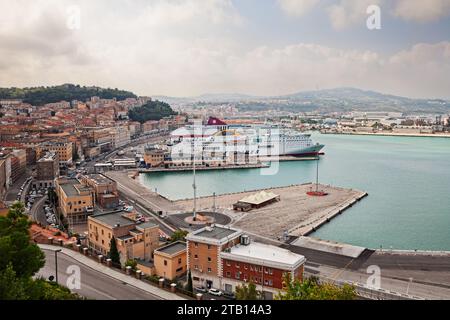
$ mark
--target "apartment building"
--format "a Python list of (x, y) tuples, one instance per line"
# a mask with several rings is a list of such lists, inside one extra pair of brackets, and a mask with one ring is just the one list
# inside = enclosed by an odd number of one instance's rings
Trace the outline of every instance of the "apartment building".
[(142, 223), (138, 223), (135, 218), (135, 214), (122, 211), (114, 211), (112, 212), (96, 214), (88, 217), (89, 248), (96, 253), (106, 255), (110, 252), (111, 237), (115, 238), (118, 251), (119, 251), (121, 263), (123, 264), (129, 259), (138, 259), (148, 261), (152, 259), (154, 250), (159, 247), (159, 226), (150, 222)]
[(114, 128), (113, 128), (110, 133), (112, 137), (113, 145), (113, 147), (117, 149), (118, 148), (128, 145), (131, 141), (130, 132), (127, 126), (118, 126)]
[(222, 288), (222, 265), (220, 257), (220, 253), (226, 249), (234, 246), (239, 243), (242, 231), (237, 229), (217, 225), (208, 227), (197, 230), (187, 235), (186, 239), (187, 243), (187, 261), (188, 269), (190, 270), (194, 285), (210, 288)]
[(304, 265), (306, 261), (305, 257), (281, 248), (252, 241), (241, 230), (217, 225), (213, 225), (192, 232), (186, 237), (187, 243), (187, 265), (192, 274), (193, 284), (209, 288), (218, 288), (227, 292), (234, 292), (237, 286), (251, 281), (257, 285), (267, 299), (270, 299), (283, 288), (284, 275), (289, 274), (291, 279), (303, 280)]
[(93, 214), (94, 202), (94, 191), (89, 187), (84, 185), (77, 179), (59, 178), (55, 180), (55, 189), (58, 195), (59, 209), (70, 224), (79, 224), (86, 223), (88, 216)]
[(36, 148), (36, 156), (38, 159), (42, 157), (45, 152), (51, 151), (57, 153), (58, 157), (59, 165), (62, 166), (71, 165), (73, 161), (72, 157), (73, 153), (73, 147), (71, 142), (45, 142)]
[(99, 204), (102, 207), (106, 209), (113, 209), (119, 206), (119, 196), (117, 188), (117, 183), (109, 178), (103, 175), (99, 174), (81, 175), (80, 179), (84, 185), (91, 187), (94, 192), (94, 196), (95, 198), (94, 202)]
[(152, 148), (146, 148), (144, 154), (144, 161), (147, 166), (154, 167), (158, 167), (164, 165), (165, 156), (165, 152), (163, 150)]
[(156, 275), (164, 278), (169, 280), (173, 280), (183, 275), (187, 272), (187, 264), (186, 243), (184, 242), (178, 241), (154, 250), (154, 267)]
[(35, 181), (33, 183), (34, 186), (39, 188), (43, 187), (46, 188), (54, 186), (54, 180), (59, 177), (59, 166), (58, 153), (51, 151), (49, 151), (42, 157), (37, 161), (36, 168), (36, 172), (37, 172)]
[(2, 199), (6, 194), (11, 184), (11, 162), (9, 154), (5, 154), (1, 152), (0, 153), (0, 199)]

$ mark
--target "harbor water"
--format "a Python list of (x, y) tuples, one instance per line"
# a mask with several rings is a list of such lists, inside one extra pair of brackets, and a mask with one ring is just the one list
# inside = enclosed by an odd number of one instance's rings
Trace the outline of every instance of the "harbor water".
[[(310, 236), (373, 248), (423, 250), (450, 250), (450, 139), (442, 138), (364, 136), (342, 135), (323, 135), (313, 133), (313, 141), (325, 144), (324, 154), (319, 163), (319, 179), (320, 183), (349, 188), (355, 188), (370, 193), (367, 198), (311, 235)], [(289, 185), (315, 181), (316, 169), (316, 161), (281, 162), (276, 175), (261, 175), (261, 169), (250, 169), (207, 171), (197, 173), (198, 194), (202, 196), (211, 195), (214, 191), (218, 194)], [(175, 172), (173, 173), (154, 173), (141, 175), (141, 181), (150, 188), (171, 199), (193, 198), (192, 172)]]

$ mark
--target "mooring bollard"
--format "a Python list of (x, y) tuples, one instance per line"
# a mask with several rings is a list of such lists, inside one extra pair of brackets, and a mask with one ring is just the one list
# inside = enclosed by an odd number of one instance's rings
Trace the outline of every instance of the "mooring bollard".
[(175, 283), (171, 283), (170, 287), (171, 285), (171, 292), (174, 293), (176, 292), (176, 288), (177, 284)]
[(127, 266), (126, 269), (126, 273), (127, 275), (131, 275), (131, 268), (132, 270), (131, 266)]
[(98, 259), (99, 263), (102, 263), (103, 259), (103, 255), (98, 255)]
[(48, 240), (49, 244), (53, 244), (53, 237), (49, 237)]
[(111, 267), (112, 265), (112, 261), (109, 257), (106, 261), (108, 267)]
[(86, 257), (88, 254), (88, 248), (84, 247), (86, 248), (81, 249), (83, 250), (83, 253)]
[(136, 277), (137, 279), (141, 279), (142, 273), (142, 271), (140, 270), (136, 270)]
[(196, 299), (198, 300), (202, 300), (203, 298), (203, 294), (199, 293), (196, 294)]
[(164, 278), (160, 278), (159, 281), (159, 287), (162, 288), (163, 288), (164, 284)]

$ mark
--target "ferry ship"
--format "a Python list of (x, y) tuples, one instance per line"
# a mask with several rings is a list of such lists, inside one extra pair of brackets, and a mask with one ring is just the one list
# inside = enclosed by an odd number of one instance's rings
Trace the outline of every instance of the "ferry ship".
[(313, 142), (310, 134), (301, 133), (292, 129), (282, 128), (272, 125), (240, 125), (228, 124), (218, 118), (210, 117), (206, 125), (191, 125), (176, 129), (175, 131), (171, 132), (171, 142), (170, 144), (172, 157), (177, 156), (182, 157), (188, 154), (193, 154), (212, 157), (220, 155), (225, 156), (238, 153), (247, 155), (252, 157), (281, 156), (317, 156), (324, 147), (324, 145)]

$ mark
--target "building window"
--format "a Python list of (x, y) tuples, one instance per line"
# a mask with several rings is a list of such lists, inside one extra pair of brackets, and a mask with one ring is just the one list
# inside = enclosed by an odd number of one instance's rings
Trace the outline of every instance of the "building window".
[(167, 266), (167, 260), (164, 260), (164, 266)]
[(180, 258), (178, 258), (178, 264), (181, 264), (182, 263), (182, 259)]
[(194, 247), (198, 248), (196, 247), (198, 247), (198, 243), (195, 242), (194, 245)]
[(194, 256), (194, 259), (198, 259), (198, 255), (196, 253)]
[(235, 278), (238, 279), (240, 279), (240, 272), (236, 272), (235, 274)]
[(273, 275), (273, 269), (269, 268), (268, 273), (271, 275)]
[(226, 261), (226, 266), (230, 267), (231, 265), (232, 264), (228, 261)]
[(272, 280), (268, 280), (268, 284), (269, 286), (273, 286), (273, 281)]
[(210, 268), (208, 268), (208, 273), (211, 273), (212, 271), (212, 269)]
[(235, 266), (236, 268), (240, 268), (240, 264), (238, 263), (236, 263)]
[(244, 265), (244, 269), (247, 270), (248, 270), (248, 266), (246, 265)]
[(102, 240), (102, 244), (104, 244), (104, 240)]
[(231, 272), (227, 271), (226, 273), (226, 277), (231, 278)]
[(104, 230), (102, 228), (101, 232), (103, 236), (104, 234)]
[(211, 245), (208, 244), (207, 247), (209, 249), (211, 249)]
[(211, 262), (212, 261), (211, 257), (208, 257), (208, 262)]
[(196, 270), (198, 270), (198, 265), (195, 265), (194, 268)]

